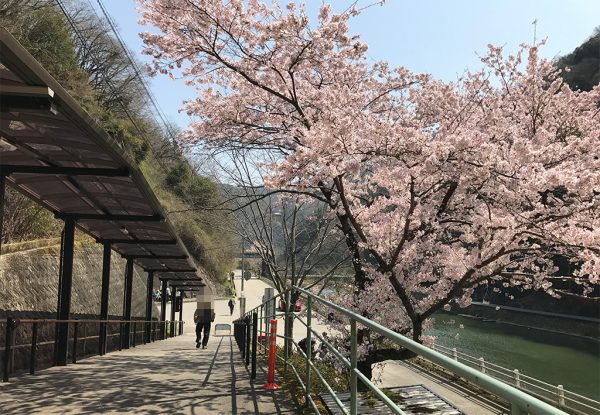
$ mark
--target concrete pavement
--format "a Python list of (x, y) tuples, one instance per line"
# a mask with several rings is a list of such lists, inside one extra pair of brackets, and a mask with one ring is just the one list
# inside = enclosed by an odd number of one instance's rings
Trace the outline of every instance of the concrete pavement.
[[(5, 414), (176, 414), (202, 415), (211, 413), (228, 414), (293, 414), (297, 412), (281, 391), (276, 393), (263, 391), (262, 386), (265, 382), (264, 371), (259, 369), (256, 381), (252, 382), (248, 371), (242, 361), (233, 337), (218, 337), (211, 335), (207, 349), (196, 349), (193, 320), (194, 304), (187, 301), (184, 305), (185, 335), (117, 352), (113, 352), (101, 357), (95, 356), (64, 367), (55, 367), (41, 371), (33, 376), (25, 375), (13, 378), (9, 383), (0, 384), (0, 413)], [(225, 300), (215, 301), (216, 323), (230, 323), (232, 318)]]

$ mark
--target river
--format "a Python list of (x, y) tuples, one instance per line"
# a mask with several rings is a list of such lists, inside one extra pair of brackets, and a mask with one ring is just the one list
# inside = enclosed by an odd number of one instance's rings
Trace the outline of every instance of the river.
[(562, 384), (564, 388), (596, 400), (600, 400), (600, 342), (585, 338), (547, 332), (539, 330), (500, 323), (487, 322), (445, 313), (436, 315), (433, 328), (425, 334), (437, 336), (436, 343), (446, 347), (456, 347), (458, 351), (476, 357), (482, 357), (487, 361), (512, 369), (517, 369), (522, 373), (554, 385)]

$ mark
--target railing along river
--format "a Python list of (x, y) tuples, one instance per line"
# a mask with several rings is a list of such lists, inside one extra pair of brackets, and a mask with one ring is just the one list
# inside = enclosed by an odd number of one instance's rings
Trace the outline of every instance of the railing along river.
[[(291, 317), (306, 327), (306, 353), (291, 336), (276, 335), (284, 341), (283, 357), (278, 354), (277, 358), (282, 361), (286, 371), (289, 366), (305, 394), (307, 405), (317, 414), (321, 413), (313, 398), (313, 374), (329, 393), (343, 414), (350, 415), (357, 415), (358, 403), (358, 387), (359, 381), (364, 385), (395, 414), (405, 414), (401, 408), (395, 403), (378, 387), (357, 369), (358, 357), (357, 326), (368, 329), (382, 336), (392, 343), (406, 349), (498, 397), (509, 404), (512, 415), (567, 415), (559, 406), (570, 411), (576, 401), (583, 405), (584, 411), (578, 410), (574, 412), (596, 414), (599, 408), (593, 408), (597, 402), (575, 394), (559, 392), (554, 388), (553, 399), (549, 399), (538, 392), (533, 391), (534, 379), (522, 375), (517, 377), (519, 383), (515, 384), (515, 372), (507, 379), (493, 375), (493, 371), (500, 370), (486, 361), (481, 371), (481, 360), (463, 356), (453, 351), (448, 356), (448, 351), (436, 346), (437, 350), (427, 347), (362, 316), (301, 288), (292, 287), (306, 305), (306, 315), (304, 320), (299, 313), (288, 312), (289, 307), (285, 308), (285, 323)], [(255, 378), (257, 349), (266, 346), (264, 340), (268, 333), (268, 322), (275, 317), (275, 302), (278, 297), (284, 299), (285, 304), (290, 304), (291, 291), (289, 290), (267, 301), (246, 313), (242, 318), (236, 321), (234, 334), (247, 365), (252, 362), (251, 376)], [(349, 407), (344, 404), (338, 396), (340, 391), (335, 392), (315, 364), (311, 345), (313, 338), (317, 338), (347, 371), (349, 379), (350, 399)], [(320, 315), (326, 315), (331, 311), (348, 319), (350, 328), (350, 350), (345, 352), (338, 350), (314, 328), (312, 322), (318, 307)], [(292, 343), (305, 361), (302, 367), (296, 367), (290, 359), (289, 353)]]

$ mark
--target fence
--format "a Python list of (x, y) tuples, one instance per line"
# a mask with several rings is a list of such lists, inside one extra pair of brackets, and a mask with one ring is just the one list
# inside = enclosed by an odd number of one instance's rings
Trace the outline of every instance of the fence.
[(480, 371), (498, 379), (545, 401), (551, 403), (574, 413), (600, 415), (600, 402), (565, 389), (560, 385), (553, 385), (521, 373), (516, 369), (512, 370), (487, 361), (482, 357), (477, 358), (466, 354), (459, 351), (455, 348), (450, 348), (435, 344), (431, 348), (457, 361), (463, 363)]
[[(183, 321), (107, 320), (80, 319), (76, 320), (36, 319), (17, 319), (9, 318), (1, 323), (4, 336), (3, 347), (0, 347), (2, 354), (2, 374), (4, 383), (8, 381), (11, 374), (27, 370), (33, 375), (39, 367), (48, 367), (54, 365), (56, 360), (56, 331), (59, 324), (67, 324), (69, 329), (68, 348), (67, 352), (68, 360), (75, 364), (79, 359), (98, 354), (102, 355), (108, 352), (147, 343), (172, 337), (183, 332)], [(130, 328), (128, 338), (124, 327), (128, 323)]]
[[(367, 388), (395, 414), (404, 415), (403, 410), (357, 369), (358, 357), (358, 325), (384, 337), (389, 341), (411, 351), (499, 397), (509, 403), (512, 415), (566, 415), (565, 412), (515, 387), (457, 360), (394, 332), (383, 326), (323, 298), (297, 287), (292, 289), (306, 302), (306, 317), (304, 321), (300, 315), (289, 311), (289, 306), (285, 310), (285, 324), (293, 318), (306, 327), (306, 351), (290, 336), (277, 335), (284, 340), (283, 355), (277, 358), (283, 362), (285, 371), (289, 367), (294, 374), (306, 397), (306, 404), (317, 414), (321, 413), (312, 396), (314, 390), (313, 381), (317, 379), (329, 393), (343, 414), (356, 415), (358, 407), (358, 386), (360, 382)], [(256, 358), (258, 345), (265, 344), (266, 335), (269, 331), (268, 320), (273, 316), (267, 315), (266, 310), (273, 310), (271, 299), (245, 314), (243, 318), (234, 322), (234, 336), (247, 363), (252, 362), (252, 379), (256, 373)], [(327, 350), (346, 370), (349, 382), (350, 402), (348, 408), (338, 396), (339, 392), (334, 391), (316, 365), (312, 353), (311, 341), (314, 337), (320, 340)], [(334, 311), (349, 320), (350, 332), (350, 349), (343, 352), (337, 349), (326, 339), (313, 328), (312, 322), (315, 305), (324, 310)], [(294, 345), (303, 359), (303, 367), (297, 367), (290, 360), (291, 345)], [(285, 299), (285, 304), (290, 304), (290, 290), (277, 296)]]

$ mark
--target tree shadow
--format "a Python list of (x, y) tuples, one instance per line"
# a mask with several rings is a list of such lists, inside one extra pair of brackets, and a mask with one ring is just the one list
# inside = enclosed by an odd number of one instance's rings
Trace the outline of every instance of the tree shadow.
[(171, 339), (105, 355), (93, 357), (65, 367), (55, 367), (30, 375), (15, 377), (11, 382), (0, 385), (0, 398), (3, 414), (60, 413), (94, 414), (107, 412), (161, 414), (181, 413), (204, 414), (216, 411), (225, 414), (292, 414), (297, 412), (291, 405), (287, 405), (281, 396), (254, 386), (266, 383), (264, 372), (260, 372), (255, 381), (250, 381), (250, 376), (231, 337), (211, 338), (208, 349), (196, 349), (193, 333)]

